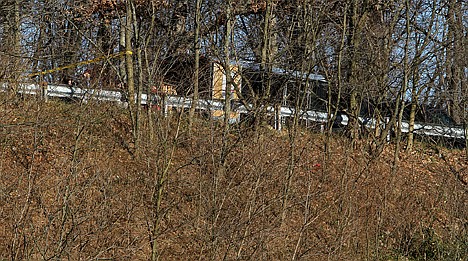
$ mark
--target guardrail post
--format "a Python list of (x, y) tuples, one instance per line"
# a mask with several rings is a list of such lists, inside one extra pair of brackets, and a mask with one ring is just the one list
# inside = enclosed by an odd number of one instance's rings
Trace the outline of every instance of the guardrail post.
[(48, 101), (48, 83), (44, 81), (43, 80), (40, 84), (40, 91), (41, 99), (46, 102)]
[(282, 106), (278, 105), (276, 106), (275, 107), (275, 128), (277, 131), (281, 131), (282, 129), (282, 122), (281, 107)]
[(162, 98), (162, 107), (164, 116), (167, 117), (169, 114), (169, 108), (167, 100), (167, 95), (163, 95)]
[[(389, 117), (385, 117), (384, 129), (386, 129), (388, 124), (389, 124), (390, 120)], [(388, 142), (390, 142), (391, 138), (391, 130), (389, 130), (386, 136), (387, 143)]]

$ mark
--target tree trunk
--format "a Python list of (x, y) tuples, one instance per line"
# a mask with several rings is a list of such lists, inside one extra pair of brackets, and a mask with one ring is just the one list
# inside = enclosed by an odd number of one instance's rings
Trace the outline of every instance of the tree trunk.
[[(120, 22), (120, 26), (119, 47), (119, 52), (123, 52), (127, 51), (126, 46), (126, 19), (127, 18), (123, 17)], [(126, 69), (126, 56), (122, 56), (120, 59), (119, 69), (120, 77), (120, 84), (123, 85), (125, 84), (127, 80)]]
[(272, 4), (271, 0), (266, 0), (266, 4), (263, 22), (263, 29), (260, 67), (261, 77), (261, 92), (263, 92), (260, 97), (260, 105), (262, 109), (260, 110), (257, 109), (257, 115), (255, 115), (255, 123), (257, 128), (262, 124), (264, 119), (265, 108), (264, 104), (269, 102), (270, 95), (271, 91), (271, 74), (272, 66), (271, 62), (272, 48), (271, 26), (272, 22)]
[[(148, 134), (148, 138), (151, 145), (154, 141), (154, 122), (153, 120), (154, 116), (152, 111), (153, 103), (153, 95), (157, 95), (154, 92), (154, 79), (153, 81), (154, 72), (151, 67), (148, 54), (150, 50), (149, 45), (150, 42), (154, 36), (156, 17), (156, 4), (153, 0), (151, 3), (151, 18), (149, 27), (145, 39), (145, 43), (143, 51), (144, 51), (144, 58), (148, 82), (146, 87), (147, 99), (147, 112)], [(158, 52), (152, 55), (153, 62), (158, 62), (158, 55), (157, 57)]]
[(463, 107), (461, 106), (464, 95), (462, 88), (462, 80), (464, 74), (462, 70), (464, 61), (463, 60), (464, 49), (463, 44), (464, 34), (463, 29), (463, 23), (462, 19), (463, 15), (461, 7), (462, 3), (458, 0), (450, 0), (448, 7), (447, 19), (448, 27), (447, 38), (448, 46), (446, 63), (447, 62), (446, 69), (447, 81), (449, 86), (450, 104), (450, 108), (449, 113), (457, 124), (462, 124)]
[(133, 25), (132, 20), (132, 6), (133, 4), (131, 0), (127, 0), (126, 5), (126, 14), (125, 37), (126, 62), (127, 83), (128, 97), (128, 103), (130, 115), (132, 121), (133, 131), (133, 136), (135, 141), (137, 137), (136, 124), (134, 115), (135, 99), (135, 92), (134, 73), (134, 69), (132, 45), (133, 30), (132, 29)]
[(411, 104), (409, 119), (409, 129), (407, 145), (406, 151), (411, 151), (413, 147), (414, 141), (414, 132), (415, 118), (417, 106), (417, 101), (416, 99), (412, 99)]
[[(351, 33), (349, 41), (350, 45), (349, 47), (351, 51), (350, 54), (351, 58), (348, 75), (348, 81), (351, 86), (351, 90), (349, 102), (350, 103), (349, 112), (349, 119), (348, 126), (353, 145), (355, 145), (360, 134), (359, 135), (360, 122), (359, 124), (360, 106), (359, 98), (360, 94), (359, 91), (363, 91), (356, 89), (361, 85), (358, 79), (359, 69), (357, 64), (360, 57), (359, 50), (361, 42), (360, 36), (362, 29), (361, 30), (360, 20), (364, 18), (361, 17), (368, 15), (366, 13), (362, 14), (359, 13), (360, 6), (358, 0), (353, 0), (352, 5), (352, 16), (350, 22), (349, 28), (350, 28), (349, 32)], [(361, 6), (362, 10), (366, 8), (366, 6)]]
[[(2, 36), (0, 44), (1, 47), (5, 47), (5, 51), (12, 55), (8, 59), (7, 64), (5, 64), (7, 76), (10, 80), (16, 82), (21, 73), (17, 73), (23, 70), (20, 67), (21, 65), (20, 59), (21, 53), (21, 35), (20, 12), (20, 0), (11, 0), (4, 3), (0, 4), (0, 10), (4, 8), (5, 16), (6, 20), (3, 28)], [(16, 83), (13, 88), (16, 93)]]
[[(411, 35), (410, 26), (410, 5), (409, 0), (406, 0), (405, 4), (406, 8), (405, 7), (406, 16), (405, 20), (406, 28), (405, 44), (404, 48), (403, 81), (403, 85), (398, 95), (399, 102), (401, 106), (398, 113), (398, 120), (396, 126), (396, 144), (394, 152), (393, 162), (392, 167), (392, 178), (394, 178), (398, 168), (399, 160), (399, 154), (400, 146), (402, 131), (401, 132), (402, 125), (402, 121), (405, 105), (405, 96), (408, 89), (409, 73), (410, 73), (409, 68), (409, 63), (410, 33)], [(398, 111), (398, 105), (397, 108)]]
[(226, 136), (229, 129), (229, 123), (231, 111), (231, 94), (232, 84), (231, 68), (230, 51), (232, 28), (233, 23), (232, 18), (231, 2), (228, 1), (226, 12), (226, 23), (224, 41), (224, 67), (226, 79), (225, 102), (224, 107), (225, 105), (224, 112), (224, 131)]
[(414, 69), (416, 70), (412, 70), (413, 76), (411, 91), (411, 105), (410, 109), (409, 122), (408, 121), (409, 126), (407, 144), (406, 149), (407, 151), (411, 151), (413, 147), (414, 143), (414, 131), (415, 119), (417, 107), (419, 92), (418, 94), (417, 88), (419, 84), (419, 69)]
[[(137, 69), (138, 76), (137, 87), (136, 104), (135, 127), (135, 149), (137, 150), (139, 149), (140, 133), (142, 100), (143, 82), (143, 76), (142, 53), (142, 46), (141, 42), (144, 41), (140, 37), (138, 22), (136, 16), (136, 12), (133, 4), (131, 9), (132, 13), (133, 29), (136, 41), (136, 45)], [(148, 92), (147, 99), (147, 104), (150, 97)]]
[(199, 85), (200, 55), (201, 44), (200, 39), (201, 15), (201, 0), (196, 0), (195, 21), (194, 47), (195, 51), (194, 72), (194, 86), (193, 93), (192, 102), (189, 113), (189, 131), (191, 131), (192, 124), (199, 97)]
[[(330, 151), (331, 137), (333, 129), (333, 125), (337, 117), (342, 92), (343, 80), (342, 69), (343, 71), (343, 63), (344, 49), (346, 42), (346, 36), (348, 33), (348, 5), (346, 5), (343, 18), (343, 24), (338, 55), (337, 60), (337, 84), (338, 90), (336, 100), (334, 103), (333, 100), (332, 86), (330, 82), (327, 83), (327, 96), (328, 101), (327, 106), (327, 127), (326, 138), (325, 142), (324, 149), (326, 156), (327, 161), (330, 155)], [(331, 76), (327, 74), (326, 78), (331, 80)]]
[(421, 45), (419, 41), (414, 42), (415, 53), (411, 67), (412, 69), (408, 68), (412, 74), (411, 99), (411, 103), (409, 123), (409, 130), (406, 150), (411, 151), (413, 147), (414, 143), (414, 131), (415, 117), (419, 100), (420, 95), (430, 84), (426, 82), (423, 86), (420, 86), (421, 73), (420, 72), (419, 66), (424, 63), (423, 61), (427, 59), (431, 52), (426, 50), (430, 43), (431, 43), (432, 33), (428, 33), (436, 31), (432, 28), (435, 26), (436, 22), (437, 4), (436, 6), (435, 1), (431, 11), (431, 18), (428, 22), (427, 30), (428, 34), (424, 36), (424, 40)]

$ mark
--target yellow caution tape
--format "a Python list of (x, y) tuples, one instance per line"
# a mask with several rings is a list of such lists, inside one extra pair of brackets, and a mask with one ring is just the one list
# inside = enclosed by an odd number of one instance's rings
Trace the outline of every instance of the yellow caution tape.
[(84, 61), (64, 66), (39, 72), (32, 73), (27, 75), (27, 77), (31, 77), (48, 74), (58, 71), (80, 66), (98, 62), (102, 60), (114, 58), (125, 55), (133, 55), (133, 52), (128, 50), (129, 51), (125, 51), (109, 55), (103, 56), (89, 60)]

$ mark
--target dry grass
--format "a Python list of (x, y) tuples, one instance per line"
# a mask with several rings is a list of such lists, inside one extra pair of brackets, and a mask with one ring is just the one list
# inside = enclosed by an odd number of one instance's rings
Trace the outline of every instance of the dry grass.
[[(365, 141), (357, 150), (341, 137), (333, 137), (329, 157), (323, 153), (324, 137), (318, 134), (299, 133), (292, 147), (289, 137), (267, 129), (255, 132), (235, 128), (229, 138), (228, 155), (224, 165), (219, 162), (222, 148), (222, 128), (215, 122), (200, 120), (190, 134), (182, 121), (181, 132), (175, 137), (176, 116), (170, 119), (156, 118), (155, 139), (149, 142), (147, 130), (142, 131), (143, 140), (139, 154), (132, 153), (130, 126), (125, 110), (109, 104), (70, 104), (54, 101), (45, 104), (30, 100), (5, 100), (0, 106), (2, 112), (0, 178), (0, 259), (77, 259), (145, 260), (151, 257), (151, 242), (156, 242), (161, 260), (219, 260), (223, 259), (258, 260), (286, 260), (291, 259), (314, 260), (396, 260), (403, 257), (412, 260), (462, 260), (467, 254), (468, 201), (466, 165), (462, 151), (442, 149), (436, 153), (420, 144), (412, 154), (403, 152), (396, 176), (390, 176), (394, 147), (388, 145), (380, 156), (373, 158), (367, 151)], [(157, 192), (166, 167), (168, 176), (162, 195), (161, 205), (157, 206)], [(174, 147), (174, 158), (168, 157)]]

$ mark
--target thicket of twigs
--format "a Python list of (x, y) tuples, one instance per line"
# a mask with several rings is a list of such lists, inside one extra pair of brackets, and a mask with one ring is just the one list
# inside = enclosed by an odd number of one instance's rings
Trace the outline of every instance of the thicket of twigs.
[(296, 136), (264, 128), (254, 130), (244, 125), (232, 127), (229, 135), (223, 135), (222, 123), (200, 117), (189, 132), (185, 115), (172, 114), (167, 119), (155, 113), (153, 136), (143, 125), (139, 150), (132, 146), (131, 124), (127, 111), (112, 104), (68, 103), (61, 101), (38, 102), (32, 98), (2, 97), (0, 139), (0, 260), (15, 260), (65, 259), (74, 260), (233, 260), (403, 260), (462, 260), (468, 256), (468, 218), (467, 167), (462, 152), (420, 144), (410, 153), (402, 152), (396, 175), (391, 175), (393, 144), (388, 144), (380, 156), (372, 154), (365, 140), (354, 148), (345, 137), (332, 136), (329, 154), (324, 154), (324, 135), (300, 129)]

